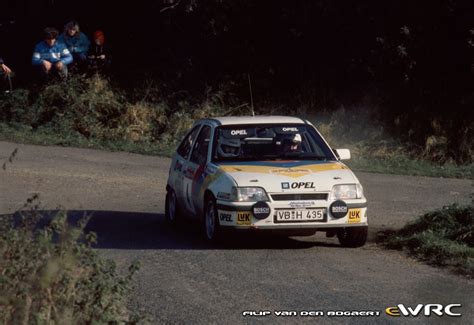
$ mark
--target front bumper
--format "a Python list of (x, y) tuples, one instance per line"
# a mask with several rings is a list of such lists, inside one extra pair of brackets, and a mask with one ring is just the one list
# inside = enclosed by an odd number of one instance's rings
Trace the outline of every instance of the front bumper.
[[(252, 212), (252, 208), (255, 202), (236, 202), (218, 201), (217, 205), (219, 222), (222, 227), (238, 229), (278, 229), (282, 230), (287, 229), (323, 229), (368, 226), (367, 209), (367, 201), (364, 199), (353, 200), (345, 201), (348, 208), (348, 212), (343, 218), (336, 218), (331, 214), (330, 209), (331, 202), (325, 200), (298, 202), (302, 205), (296, 208), (289, 202), (265, 202), (271, 207), (271, 213), (266, 219), (258, 219), (253, 216)], [(324, 219), (316, 221), (293, 221), (277, 222), (276, 211), (293, 210), (304, 211), (314, 209), (324, 209)]]

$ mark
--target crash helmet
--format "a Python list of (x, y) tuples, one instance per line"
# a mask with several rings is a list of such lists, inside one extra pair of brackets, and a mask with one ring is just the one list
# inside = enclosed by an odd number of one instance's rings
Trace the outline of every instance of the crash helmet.
[(221, 137), (218, 141), (218, 145), (217, 149), (219, 156), (226, 158), (237, 157), (240, 155), (241, 149), (241, 140), (239, 139), (230, 139), (223, 137)]
[(277, 138), (276, 144), (279, 148), (282, 153), (294, 152), (298, 152), (301, 151), (301, 147), (302, 139), (301, 134), (297, 133), (293, 134), (288, 134), (282, 135), (278, 140)]

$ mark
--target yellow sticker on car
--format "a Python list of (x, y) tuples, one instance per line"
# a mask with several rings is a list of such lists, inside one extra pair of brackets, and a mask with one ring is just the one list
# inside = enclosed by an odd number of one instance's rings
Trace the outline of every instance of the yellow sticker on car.
[(237, 215), (237, 224), (240, 225), (251, 225), (251, 213), (249, 212), (238, 212)]
[(362, 211), (361, 209), (349, 209), (348, 218), (348, 223), (358, 223), (361, 221), (361, 217)]

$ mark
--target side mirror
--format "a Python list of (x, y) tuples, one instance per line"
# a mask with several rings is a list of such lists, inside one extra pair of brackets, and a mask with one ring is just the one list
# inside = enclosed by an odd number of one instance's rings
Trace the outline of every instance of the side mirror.
[(336, 149), (335, 151), (340, 160), (350, 160), (351, 158), (351, 154), (349, 149)]

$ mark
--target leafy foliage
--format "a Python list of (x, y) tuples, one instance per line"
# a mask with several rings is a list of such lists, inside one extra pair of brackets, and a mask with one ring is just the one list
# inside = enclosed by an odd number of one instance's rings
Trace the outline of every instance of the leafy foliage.
[(0, 217), (0, 293), (0, 323), (27, 324), (78, 324), (135, 322), (139, 318), (127, 309), (127, 295), (130, 290), (132, 278), (139, 268), (137, 263), (130, 266), (125, 276), (120, 276), (113, 261), (103, 259), (90, 247), (96, 240), (95, 234), (82, 232), (88, 218), (83, 219), (76, 225), (68, 224), (66, 211), (59, 211), (52, 214), (50, 219), (40, 211), (37, 196), (28, 200), (27, 209), (12, 216)]

